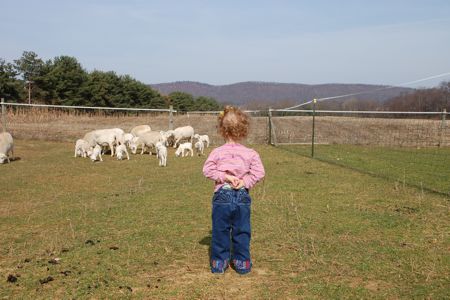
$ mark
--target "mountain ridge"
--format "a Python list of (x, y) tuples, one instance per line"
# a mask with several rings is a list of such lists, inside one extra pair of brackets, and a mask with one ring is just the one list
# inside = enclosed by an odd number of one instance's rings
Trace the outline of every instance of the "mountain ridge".
[(176, 81), (167, 83), (150, 84), (148, 85), (164, 94), (169, 94), (172, 92), (179, 91), (191, 94), (195, 97), (203, 96), (212, 97), (223, 103), (237, 104), (242, 105), (254, 102), (267, 103), (289, 102), (294, 103), (301, 103), (316, 98), (331, 97), (359, 93), (364, 93), (358, 95), (340, 98), (340, 100), (350, 99), (379, 101), (383, 102), (404, 93), (410, 93), (415, 89), (384, 85), (362, 84), (361, 83), (349, 84), (332, 83), (318, 84), (287, 83), (279, 82), (251, 81), (240, 82), (223, 85), (215, 85), (193, 81)]

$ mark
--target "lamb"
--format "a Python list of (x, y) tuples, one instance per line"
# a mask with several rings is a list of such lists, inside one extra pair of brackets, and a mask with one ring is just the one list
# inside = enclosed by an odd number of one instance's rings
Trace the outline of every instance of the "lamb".
[(13, 139), (10, 133), (6, 132), (2, 132), (4, 133), (0, 133), (0, 164), (1, 164), (5, 163), (6, 159), (10, 164), (10, 158), (9, 154), (11, 154), (11, 158), (14, 154), (13, 153), (14, 144)]
[(92, 152), (89, 157), (93, 162), (97, 160), (103, 161), (101, 156), (102, 148), (100, 145), (96, 145), (93, 149)]
[(157, 156), (159, 160), (159, 166), (161, 166), (165, 167), (167, 164), (167, 149), (163, 142), (157, 142), (155, 147), (156, 147)]
[(135, 154), (137, 150), (138, 145), (141, 145), (142, 150), (141, 151), (141, 156), (145, 151), (146, 147), (150, 147), (149, 154), (152, 155), (151, 148), (155, 146), (157, 142), (162, 142), (163, 140), (162, 136), (161, 136), (160, 132), (152, 131), (149, 132), (146, 132), (141, 134), (137, 139), (133, 139), (131, 144), (130, 147), (132, 151), (133, 154)]
[(203, 135), (195, 134), (194, 137), (196, 139), (199, 141), (203, 141), (201, 142), (206, 143), (206, 147), (208, 148), (210, 143), (209, 136), (207, 135)]
[(130, 159), (129, 156), (126, 146), (127, 145), (122, 144), (116, 147), (116, 156), (118, 160), (122, 160), (124, 157), (125, 154), (126, 156), (128, 161)]
[[(191, 153), (191, 158), (193, 155), (192, 143), (191, 142), (187, 142), (179, 145), (178, 149), (176, 150), (175, 154), (178, 158), (181, 155), (183, 158), (185, 155), (185, 150)], [(186, 154), (186, 155), (187, 156), (189, 153)]]
[(84, 158), (86, 158), (90, 149), (89, 143), (86, 141), (82, 139), (78, 139), (76, 142), (75, 148), (74, 157), (80, 156)]
[(183, 139), (188, 139), (192, 144), (194, 134), (194, 130), (193, 127), (189, 126), (185, 126), (183, 127), (179, 127), (174, 130), (170, 130), (166, 132), (166, 134), (167, 138), (172, 136), (173, 137), (175, 141), (173, 147), (176, 148), (178, 143)]
[(132, 130), (130, 132), (133, 136), (138, 137), (142, 134), (151, 131), (151, 127), (148, 125), (139, 125), (132, 128)]
[(197, 155), (204, 155), (204, 146), (203, 142), (199, 140), (195, 143), (194, 147), (196, 150)]

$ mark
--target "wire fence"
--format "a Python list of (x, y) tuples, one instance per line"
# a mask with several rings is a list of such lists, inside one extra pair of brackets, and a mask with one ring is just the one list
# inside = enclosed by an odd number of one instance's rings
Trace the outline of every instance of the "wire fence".
[[(302, 110), (271, 109), (267, 110), (245, 111), (251, 116), (250, 135), (247, 140), (248, 144), (271, 144), (288, 151), (388, 179), (402, 185), (409, 184), (425, 190), (450, 195), (450, 128), (447, 123), (449, 115), (446, 111), (438, 112), (331, 111), (325, 110)], [(145, 124), (150, 125), (153, 130), (164, 130), (189, 125), (193, 127), (196, 133), (209, 135), (212, 144), (220, 144), (224, 142), (217, 132), (217, 111), (180, 112), (172, 109), (153, 109), (86, 107), (8, 103), (1, 101), (2, 112), (1, 119), (2, 131), (9, 131), (16, 139), (35, 139), (73, 142), (89, 131), (96, 129), (119, 127), (128, 132), (135, 126)]]
[(400, 185), (411, 185), (421, 189), (436, 192), (441, 194), (450, 195), (450, 129), (447, 123), (449, 113), (445, 111), (439, 112), (392, 112), (370, 111), (357, 112), (353, 111), (299, 110), (271, 110), (269, 113), (270, 141), (281, 149), (330, 163), (391, 180)]
[[(150, 125), (153, 130), (167, 130), (182, 126), (191, 125), (196, 133), (209, 135), (212, 143), (218, 144), (224, 142), (217, 132), (217, 115), (220, 111), (192, 111), (188, 112), (175, 110), (171, 107), (164, 109), (128, 108), (69, 106), (15, 103), (2, 102), (2, 130), (9, 131), (16, 139), (32, 139), (62, 141), (73, 141), (84, 136), (86, 132), (97, 129), (118, 127), (128, 132), (135, 126), (145, 124)], [(252, 132), (248, 139), (248, 144), (260, 144), (267, 143), (267, 116), (265, 111), (246, 111), (252, 116), (251, 120)]]

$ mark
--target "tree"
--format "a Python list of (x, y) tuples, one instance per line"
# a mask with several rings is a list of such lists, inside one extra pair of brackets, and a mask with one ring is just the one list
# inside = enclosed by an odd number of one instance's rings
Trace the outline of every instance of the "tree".
[(221, 107), (219, 103), (213, 98), (209, 97), (201, 96), (197, 98), (196, 97), (195, 102), (193, 108), (193, 110), (204, 111), (216, 111), (220, 109)]
[(193, 110), (194, 104), (194, 100), (193, 96), (189, 94), (184, 92), (177, 91), (169, 94), (170, 102), (173, 106), (175, 110), (184, 111), (186, 111)]
[(24, 51), (21, 58), (17, 60), (14, 60), (14, 67), (17, 71), (19, 76), (20, 74), (27, 85), (28, 83), (29, 93), (29, 101), (31, 96), (31, 88), (33, 88), (33, 91), (39, 92), (38, 87), (33, 83), (42, 73), (44, 62), (39, 58), (37, 54), (31, 51)]
[(41, 75), (36, 78), (36, 84), (41, 87), (45, 101), (53, 104), (74, 105), (81, 105), (86, 103), (81, 94), (81, 89), (87, 81), (87, 73), (78, 62), (76, 58), (67, 56), (60, 56), (54, 58), (53, 62), (48, 60), (42, 68)]
[(11, 63), (7, 63), (4, 59), (0, 58), (0, 98), (4, 98), (8, 100), (20, 100), (20, 89), (21, 85), (20, 81), (16, 79), (17, 73), (14, 68), (14, 67)]

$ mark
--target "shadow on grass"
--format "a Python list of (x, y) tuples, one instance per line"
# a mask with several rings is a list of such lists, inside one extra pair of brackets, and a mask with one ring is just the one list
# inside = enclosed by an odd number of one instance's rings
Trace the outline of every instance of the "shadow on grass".
[(207, 245), (208, 247), (208, 255), (210, 260), (211, 258), (211, 247), (212, 235), (212, 231), (209, 231), (209, 234), (201, 239), (199, 242), (200, 245)]

